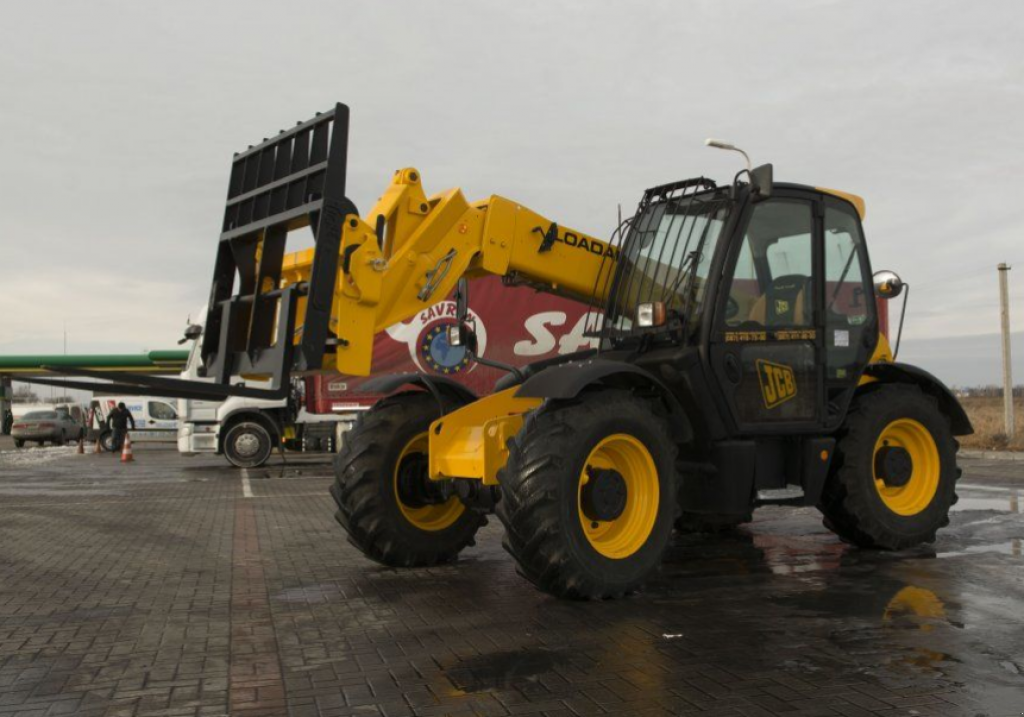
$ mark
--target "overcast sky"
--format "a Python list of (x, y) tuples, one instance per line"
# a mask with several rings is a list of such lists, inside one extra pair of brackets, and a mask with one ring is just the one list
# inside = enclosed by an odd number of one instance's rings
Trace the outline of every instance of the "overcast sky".
[[(774, 162), (777, 179), (845, 189), (867, 198), (866, 226), (874, 267), (896, 269), (913, 287), (904, 342), (926, 365), (940, 338), (998, 333), (997, 262), (1019, 263), (1011, 275), (1014, 318), (1024, 327), (1024, 2), (1003, 2), (523, 2), (93, 2), (6, 3), (0, 42), (0, 353), (60, 352), (65, 322), (72, 352), (123, 351), (171, 347), (208, 289), (232, 153), (341, 100), (352, 106), (349, 189), (358, 207), (367, 210), (399, 166), (417, 166), (430, 192), (461, 185), (471, 199), (503, 193), (563, 223), (604, 237), (612, 230), (618, 202), (630, 210), (648, 185), (701, 174), (727, 181), (739, 167), (736, 156), (702, 147), (705, 136), (723, 137), (747, 149), (756, 163)], [(967, 341), (943, 371), (948, 382), (998, 382), (997, 341)], [(1024, 379), (1023, 345), (1015, 356), (1016, 376)]]

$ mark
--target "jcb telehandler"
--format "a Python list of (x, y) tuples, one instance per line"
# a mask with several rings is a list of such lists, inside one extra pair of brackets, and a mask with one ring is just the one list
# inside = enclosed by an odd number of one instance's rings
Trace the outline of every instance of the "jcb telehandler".
[[(360, 420), (337, 457), (332, 494), (349, 541), (370, 558), (390, 566), (425, 566), (454, 560), (493, 511), (505, 527), (504, 544), (524, 577), (551, 595), (608, 599), (637, 589), (658, 565), (674, 526), (741, 523), (756, 506), (775, 503), (818, 506), (832, 532), (859, 546), (897, 550), (933, 540), (955, 499), (957, 437), (973, 430), (953, 394), (928, 372), (894, 361), (877, 316), (875, 294), (894, 296), (902, 285), (890, 271), (874, 285), (862, 228), (864, 201), (844, 192), (773, 181), (771, 165), (744, 171), (723, 187), (704, 177), (652, 186), (609, 242), (566, 228), (500, 196), (470, 203), (457, 188), (428, 197), (417, 169), (400, 169), (372, 211), (362, 217), (345, 194), (348, 107), (341, 105), (234, 156), (202, 350), (209, 385), (140, 377), (145, 390), (190, 395), (287, 396), (292, 375), (331, 371), (368, 375), (374, 334), (454, 292), (463, 306), (472, 278), (487, 275), (592, 302), (603, 311), (598, 348), (510, 371), (491, 395), (480, 399), (441, 374), (379, 377), (372, 390), (389, 394)], [(452, 350), (474, 351), (474, 329), (463, 309), (446, 336)], [(315, 248), (285, 255), (287, 233), (313, 226)], [(269, 391), (231, 383), (235, 376), (270, 378)]]

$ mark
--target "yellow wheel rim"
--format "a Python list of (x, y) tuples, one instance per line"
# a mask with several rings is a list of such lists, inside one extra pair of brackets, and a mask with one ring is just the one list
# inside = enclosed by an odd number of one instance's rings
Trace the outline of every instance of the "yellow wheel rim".
[(425, 456), (428, 451), (429, 441), (427, 432), (414, 437), (404, 448), (395, 464), (393, 479), (393, 486), (397, 503), (403, 515), (408, 522), (421, 530), (434, 532), (450, 527), (463, 513), (465, 506), (454, 496), (442, 504), (418, 507), (406, 505), (402, 500), (399, 491), (399, 479), (400, 471), (404, 461), (409, 457), (419, 454)]
[[(660, 498), (659, 479), (655, 462), (644, 444), (634, 437), (626, 434), (613, 434), (600, 441), (589, 454), (579, 478), (577, 503), (579, 519), (585, 536), (592, 547), (603, 556), (612, 559), (629, 558), (645, 545), (656, 523)], [(617, 519), (606, 521), (592, 521), (583, 511), (583, 489), (589, 481), (588, 469), (613, 469), (623, 477), (626, 489), (625, 507)]]
[[(905, 418), (893, 421), (884, 428), (875, 444), (872, 460), (872, 473), (877, 491), (886, 507), (897, 514), (907, 516), (919, 514), (931, 504), (939, 485), (941, 466), (938, 449), (934, 439), (928, 429), (916, 420)], [(875, 458), (883, 447), (897, 447), (908, 451), (912, 464), (910, 479), (902, 486), (889, 486), (877, 474), (875, 467)]]

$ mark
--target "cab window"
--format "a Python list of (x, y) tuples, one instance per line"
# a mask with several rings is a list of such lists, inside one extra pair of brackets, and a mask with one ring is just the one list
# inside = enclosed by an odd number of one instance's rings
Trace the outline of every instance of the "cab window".
[(755, 205), (735, 266), (726, 309), (726, 323), (729, 327), (751, 330), (767, 328), (812, 327), (814, 297), (811, 205), (803, 201), (773, 200)]
[(178, 418), (175, 409), (166, 403), (154, 401), (150, 401), (148, 405), (148, 411), (151, 419), (156, 420), (174, 420)]
[(873, 337), (864, 335), (866, 331), (874, 331), (874, 302), (872, 289), (868, 276), (866, 252), (858, 218), (853, 210), (840, 203), (829, 202), (826, 206), (824, 224), (826, 351), (827, 357), (828, 378), (841, 381), (855, 378), (855, 369), (861, 362), (859, 356)]

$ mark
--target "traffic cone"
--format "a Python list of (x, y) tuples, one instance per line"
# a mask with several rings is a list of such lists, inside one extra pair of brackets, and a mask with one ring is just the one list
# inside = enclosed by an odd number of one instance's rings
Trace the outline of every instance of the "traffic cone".
[(84, 437), (80, 436), (78, 440), (77, 454), (82, 455), (85, 453), (84, 448)]
[(94, 454), (99, 454), (103, 451), (100, 439), (97, 435), (97, 437), (94, 449)]
[(132, 452), (130, 436), (126, 433), (121, 456), (121, 463), (133, 462), (134, 460)]

